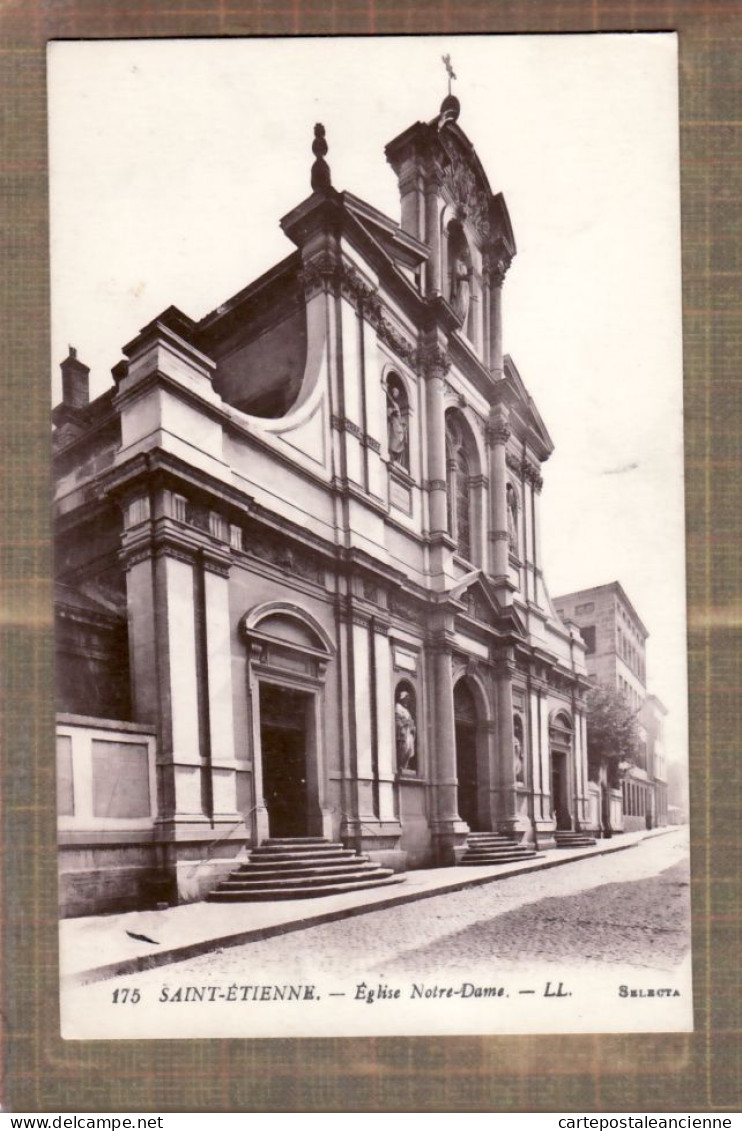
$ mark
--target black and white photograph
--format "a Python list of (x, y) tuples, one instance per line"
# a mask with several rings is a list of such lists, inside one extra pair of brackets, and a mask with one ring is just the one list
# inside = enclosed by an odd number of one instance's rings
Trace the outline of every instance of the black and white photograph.
[(48, 48), (61, 1036), (78, 1039), (692, 1031), (677, 36), (651, 34), (55, 41)]

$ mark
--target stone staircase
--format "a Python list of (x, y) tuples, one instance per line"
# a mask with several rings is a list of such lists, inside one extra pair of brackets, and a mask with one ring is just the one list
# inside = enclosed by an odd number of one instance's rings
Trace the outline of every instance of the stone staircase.
[(556, 848), (572, 848), (592, 846), (597, 843), (595, 838), (589, 834), (570, 830), (557, 830), (555, 834)]
[(403, 882), (405, 878), (371, 860), (366, 856), (324, 838), (303, 837), (299, 838), (270, 838), (252, 850), (248, 861), (232, 872), (207, 897), (208, 901), (228, 902), (284, 900), (325, 896)]
[(469, 834), (463, 855), (459, 861), (460, 865), (491, 865), (515, 862), (526, 859), (531, 859), (537, 856), (535, 848), (530, 844), (520, 844), (516, 838), (501, 834), (486, 832), (475, 832)]

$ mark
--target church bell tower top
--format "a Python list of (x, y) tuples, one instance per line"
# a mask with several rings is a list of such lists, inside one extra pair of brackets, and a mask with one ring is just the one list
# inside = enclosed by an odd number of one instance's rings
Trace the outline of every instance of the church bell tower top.
[(452, 81), (457, 78), (452, 65), (450, 53), (441, 57), (447, 72), (448, 78), (448, 93), (441, 104), (438, 122), (438, 129), (441, 129), (450, 122), (457, 122), (461, 109), (459, 100), (452, 92)]

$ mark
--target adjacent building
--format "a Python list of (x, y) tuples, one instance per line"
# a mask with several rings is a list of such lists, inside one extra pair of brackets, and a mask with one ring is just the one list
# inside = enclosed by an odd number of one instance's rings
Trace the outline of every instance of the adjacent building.
[[(233, 865), (234, 857), (267, 837), (330, 837), (397, 869), (455, 863), (472, 831), (496, 830), (515, 840), (553, 846), (560, 832), (591, 829), (584, 702), (588, 682), (581, 631), (557, 616), (547, 594), (539, 537), (542, 471), (554, 444), (512, 358), (503, 352), (502, 289), (516, 246), (504, 197), (492, 190), (474, 147), (458, 123), (459, 103), (450, 95), (432, 121), (415, 123), (389, 143), (385, 154), (399, 180), (400, 220), (332, 186), (323, 127), (316, 126), (310, 194), (280, 221), (292, 249), (282, 262), (198, 321), (170, 306), (125, 345), (109, 391), (89, 402), (89, 373), (73, 349), (62, 364), (63, 398), (55, 413), (60, 894), (68, 915), (201, 897)], [(633, 612), (624, 634), (636, 646), (642, 630)], [(635, 684), (641, 679), (622, 652), (621, 669)]]
[(667, 779), (661, 722), (668, 711), (657, 697), (646, 692), (646, 643), (649, 633), (618, 580), (608, 584), (572, 592), (555, 598), (554, 604), (560, 617), (567, 623), (578, 625), (586, 646), (586, 666), (590, 678), (617, 689), (636, 716), (640, 740), (640, 751), (635, 763), (626, 770), (620, 788), (611, 790), (610, 807), (610, 826), (613, 831), (632, 831), (667, 823)]

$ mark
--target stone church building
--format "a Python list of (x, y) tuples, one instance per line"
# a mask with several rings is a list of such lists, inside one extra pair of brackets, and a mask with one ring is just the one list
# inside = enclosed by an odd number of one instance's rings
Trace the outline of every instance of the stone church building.
[(558, 833), (590, 829), (584, 710), (585, 648), (578, 629), (561, 623), (547, 594), (539, 540), (542, 469), (554, 446), (513, 360), (503, 353), (502, 289), (516, 246), (505, 200), (492, 189), (450, 94), (432, 121), (415, 123), (387, 144), (386, 157), (398, 179), (402, 213), (398, 221), (331, 183), (323, 126), (316, 126), (310, 194), (279, 222), (293, 248), (284, 260), (198, 322), (171, 306), (125, 345), (109, 391), (90, 403), (87, 368), (73, 350), (62, 364), (63, 400), (55, 409), (60, 894), (64, 913), (77, 914), (203, 897), (246, 851), (267, 838), (322, 837), (355, 848), (394, 871), (457, 863), (471, 834), (494, 831), (522, 844), (551, 847)]

